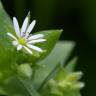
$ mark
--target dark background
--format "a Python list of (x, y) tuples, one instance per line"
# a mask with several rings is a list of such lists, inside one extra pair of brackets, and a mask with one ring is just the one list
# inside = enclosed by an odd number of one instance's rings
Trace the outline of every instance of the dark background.
[(64, 31), (60, 39), (63, 40), (69, 40), (74, 41), (76, 42), (76, 46), (70, 57), (71, 58), (74, 56), (78, 56), (77, 67), (76, 65), (76, 70), (82, 70), (84, 73), (83, 79), (82, 79), (86, 84), (86, 86), (82, 91), (83, 96), (96, 96), (96, 73), (96, 50), (96, 1), (94, 0), (1, 0), (6, 10), (7, 11), (11, 18), (16, 15), (21, 25), (23, 21), (29, 10), (30, 10), (31, 14), (31, 20), (35, 19), (37, 20), (37, 24), (34, 31), (37, 31), (49, 29), (64, 29)]

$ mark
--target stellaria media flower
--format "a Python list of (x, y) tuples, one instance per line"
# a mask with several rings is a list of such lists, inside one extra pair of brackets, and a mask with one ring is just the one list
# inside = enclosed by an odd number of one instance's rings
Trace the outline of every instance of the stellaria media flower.
[(24, 21), (22, 26), (20, 30), (18, 22), (16, 18), (17, 17), (13, 17), (13, 22), (16, 35), (15, 37), (13, 34), (12, 34), (8, 32), (7, 35), (11, 37), (13, 39), (12, 44), (17, 47), (17, 51), (22, 50), (20, 49), (25, 49), (29, 54), (33, 54), (32, 50), (34, 50), (38, 52), (42, 52), (44, 51), (40, 48), (34, 45), (34, 44), (39, 43), (46, 41), (46, 39), (42, 38), (45, 36), (42, 34), (34, 34), (36, 35), (30, 34), (34, 27), (36, 23), (36, 22), (34, 19), (28, 27), (28, 16), (27, 16)]

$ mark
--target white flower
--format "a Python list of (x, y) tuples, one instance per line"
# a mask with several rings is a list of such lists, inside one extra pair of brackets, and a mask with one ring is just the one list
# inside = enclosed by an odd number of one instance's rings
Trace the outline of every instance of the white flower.
[(12, 44), (17, 47), (17, 49), (18, 51), (24, 48), (28, 53), (33, 54), (32, 50), (34, 50), (38, 52), (42, 52), (44, 51), (40, 48), (36, 46), (34, 46), (34, 44), (39, 43), (46, 41), (46, 39), (43, 39), (44, 35), (42, 34), (38, 34), (34, 35), (30, 34), (35, 25), (36, 21), (34, 19), (32, 22), (28, 27), (28, 17), (26, 17), (21, 28), (21, 30), (20, 30), (18, 22), (16, 18), (17, 17), (13, 17), (13, 22), (15, 30), (17, 36), (12, 35), (14, 34), (8, 33), (6, 34), (11, 37), (13, 39)]

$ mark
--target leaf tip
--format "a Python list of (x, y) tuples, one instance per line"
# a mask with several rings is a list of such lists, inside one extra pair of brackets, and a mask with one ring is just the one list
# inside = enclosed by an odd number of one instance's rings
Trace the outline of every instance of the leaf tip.
[(61, 33), (63, 32), (63, 29), (58, 29), (57, 31)]

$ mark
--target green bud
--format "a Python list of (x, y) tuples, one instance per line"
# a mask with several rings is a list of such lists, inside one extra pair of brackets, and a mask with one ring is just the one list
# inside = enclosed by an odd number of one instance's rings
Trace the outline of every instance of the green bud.
[(63, 94), (62, 90), (58, 89), (60, 88), (54, 87), (52, 89), (51, 87), (51, 92), (49, 92), (53, 95), (51, 96), (63, 96)]
[(55, 80), (51, 79), (48, 81), (49, 86), (50, 85), (54, 85), (55, 84)]
[(59, 81), (58, 86), (64, 89), (69, 88), (70, 88), (71, 84), (71, 82), (68, 82), (64, 80), (60, 82)]
[(17, 69), (18, 75), (19, 75), (26, 78), (31, 78), (32, 76), (32, 69), (30, 65), (28, 64), (22, 64), (20, 65), (19, 65)]
[(79, 80), (82, 76), (82, 72), (76, 72), (69, 74), (66, 78), (67, 81), (75, 81)]
[(86, 85), (82, 82), (78, 82), (78, 83), (73, 85), (72, 88), (75, 89), (81, 89)]
[(54, 95), (51, 96), (55, 95), (58, 96), (63, 96), (62, 89), (61, 91), (58, 87), (58, 81), (57, 83), (54, 79), (50, 79), (48, 82), (48, 85), (50, 89), (50, 93)]

